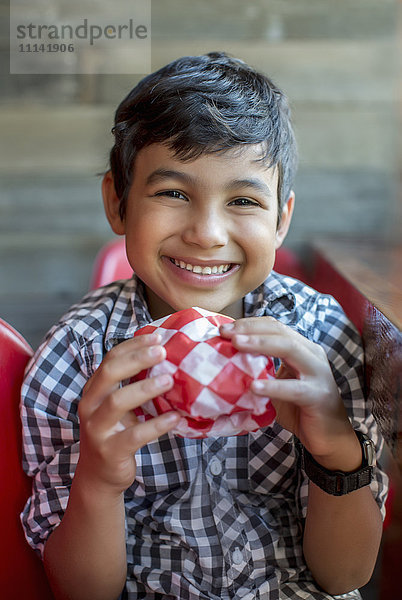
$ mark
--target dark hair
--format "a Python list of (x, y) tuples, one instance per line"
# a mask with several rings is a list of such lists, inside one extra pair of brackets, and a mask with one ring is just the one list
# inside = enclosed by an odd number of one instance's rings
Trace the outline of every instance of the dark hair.
[(242, 145), (263, 143), (264, 152), (260, 160), (268, 160), (268, 166), (277, 166), (279, 174), (278, 190), (279, 214), (289, 195), (297, 167), (297, 149), (290, 119), (290, 111), (286, 96), (265, 76), (259, 73), (241, 60), (233, 58), (222, 52), (213, 52), (205, 55), (184, 57), (176, 60), (141, 80), (118, 106), (112, 131), (116, 140), (110, 154), (110, 165), (117, 195), (120, 200), (120, 216), (124, 218), (127, 198), (132, 180), (136, 155), (143, 148), (153, 143), (164, 143), (183, 161), (195, 159), (203, 153), (221, 152)]

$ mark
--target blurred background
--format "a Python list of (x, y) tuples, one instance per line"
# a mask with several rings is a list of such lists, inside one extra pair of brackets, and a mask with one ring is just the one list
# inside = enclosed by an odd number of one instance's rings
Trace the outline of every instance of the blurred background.
[[(247, 2), (239, 0), (152, 0), (152, 71), (181, 55), (223, 50), (241, 58), (268, 74), (290, 96), (301, 159), (296, 184), (297, 209), (287, 243), (305, 257), (308, 242), (317, 235), (355, 235), (389, 239), (397, 236), (400, 153), (398, 135), (400, 131), (398, 64), (400, 52), (398, 0), (259, 0)], [(8, 5), (2, 7), (0, 126), (2, 141), (0, 151), (0, 313), (36, 346), (46, 331), (68, 307), (88, 290), (91, 270), (97, 251), (111, 236), (102, 208), (99, 172), (105, 171), (112, 141), (111, 130), (115, 106), (142, 76), (138, 75), (9, 75)], [(41, 0), (42, 8), (55, 2)], [(97, 0), (93, 8), (107, 0)]]
[[(202, 0), (152, 0), (152, 71), (182, 55), (222, 50), (241, 58), (271, 77), (289, 95), (300, 152), (300, 165), (295, 186), (297, 204), (292, 226), (286, 243), (308, 264), (311, 241), (317, 238), (372, 239), (372, 249), (401, 241), (400, 133), (401, 129), (400, 79), (401, 35), (401, 2), (397, 0)], [(100, 248), (113, 237), (103, 213), (99, 174), (107, 168), (115, 107), (142, 75), (9, 75), (9, 5), (0, 3), (1, 34), (0, 41), (0, 178), (0, 314), (36, 348), (46, 331), (73, 302), (77, 301), (88, 291), (95, 257)], [(85, 0), (95, 10), (115, 10), (126, 1), (116, 0), (112, 6), (105, 0)], [(378, 572), (364, 592), (365, 600), (378, 598)], [(54, 10), (56, 0), (38, 0), (41, 10)]]

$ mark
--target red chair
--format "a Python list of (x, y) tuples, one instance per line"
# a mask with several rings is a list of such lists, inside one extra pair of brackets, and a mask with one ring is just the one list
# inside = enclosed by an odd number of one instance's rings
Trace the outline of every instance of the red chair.
[(125, 248), (125, 238), (117, 238), (103, 246), (96, 257), (91, 279), (90, 289), (95, 289), (119, 279), (127, 279), (131, 277), (133, 272), (131, 267), (127, 259)]
[(31, 492), (32, 483), (30, 478), (26, 476), (21, 467), (21, 425), (19, 411), (20, 388), (25, 367), (33, 352), (29, 345), (20, 334), (0, 318), (0, 380), (1, 384), (0, 405), (0, 479), (1, 483), (0, 506), (0, 514), (2, 518), (0, 556), (0, 596), (8, 600), (54, 600), (41, 561), (26, 542), (19, 517), (25, 503)]
[(296, 253), (289, 248), (282, 246), (277, 251), (274, 266), (274, 270), (281, 274), (287, 275), (300, 280), (308, 284), (309, 282), (307, 273), (302, 262)]
[[(118, 238), (106, 244), (99, 252), (96, 258), (91, 278), (90, 289), (95, 289), (102, 286), (119, 279), (126, 279), (131, 277), (133, 272), (126, 255), (124, 238)], [(274, 269), (280, 273), (292, 276), (307, 283), (307, 276), (300, 260), (294, 252), (288, 248), (281, 247), (277, 252)]]

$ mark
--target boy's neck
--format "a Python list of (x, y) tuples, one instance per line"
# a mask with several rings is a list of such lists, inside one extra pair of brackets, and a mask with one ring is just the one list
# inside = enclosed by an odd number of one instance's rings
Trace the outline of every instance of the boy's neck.
[(221, 313), (233, 318), (233, 319), (237, 320), (238, 319), (243, 318), (244, 314), (243, 302), (243, 298), (241, 298), (227, 307), (221, 311)]
[[(151, 318), (154, 320), (164, 317), (177, 311), (166, 303), (149, 288), (145, 286), (146, 294), (146, 300)], [(238, 319), (243, 317), (243, 300), (242, 298), (221, 310), (220, 313), (231, 317), (234, 319)]]

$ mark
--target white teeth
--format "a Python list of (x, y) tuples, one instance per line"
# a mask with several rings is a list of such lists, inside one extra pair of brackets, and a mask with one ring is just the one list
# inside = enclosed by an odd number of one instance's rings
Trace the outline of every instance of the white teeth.
[(224, 264), (217, 266), (216, 265), (211, 267), (210, 266), (202, 267), (199, 265), (192, 265), (183, 261), (179, 261), (175, 259), (171, 259), (175, 265), (181, 268), (192, 272), (198, 274), (206, 275), (217, 274), (222, 274), (226, 272), (230, 269), (230, 264)]

